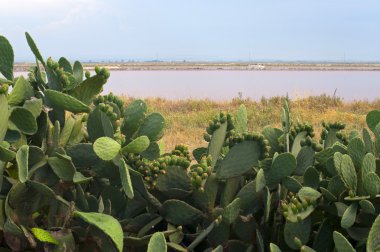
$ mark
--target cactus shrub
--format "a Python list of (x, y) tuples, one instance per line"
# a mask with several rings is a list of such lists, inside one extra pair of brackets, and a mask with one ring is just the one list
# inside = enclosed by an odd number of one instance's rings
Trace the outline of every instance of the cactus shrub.
[(380, 221), (380, 111), (370, 111), (366, 119), (368, 127), (363, 130), (363, 134), (346, 132), (344, 123), (324, 123), (318, 144), (313, 128), (305, 122), (292, 123), (290, 98), (285, 99), (279, 128), (266, 127), (260, 132), (249, 132), (246, 108), (242, 104), (236, 114), (221, 112), (210, 121), (204, 136), (205, 144), (190, 152), (186, 145), (177, 145), (172, 151), (164, 152), (158, 143), (164, 135), (165, 120), (160, 113), (150, 112), (144, 100), (135, 100), (127, 104), (113, 94), (101, 94), (110, 74), (106, 68), (95, 67), (95, 75), (85, 70), (79, 61), (73, 63), (62, 57), (57, 62), (50, 58), (45, 61), (30, 34), (26, 33), (26, 38), (37, 64), (31, 68), (27, 77), (15, 77), (13, 71), (14, 59), (12, 46), (5, 37), (0, 36), (0, 169), (0, 251), (254, 251), (379, 251)]

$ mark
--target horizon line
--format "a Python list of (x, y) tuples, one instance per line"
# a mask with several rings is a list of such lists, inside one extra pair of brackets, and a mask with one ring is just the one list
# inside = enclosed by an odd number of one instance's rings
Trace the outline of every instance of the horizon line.
[[(380, 64), (380, 60), (347, 60), (343, 61), (339, 60), (273, 60), (269, 59), (255, 60), (246, 60), (242, 59), (238, 60), (190, 60), (182, 59), (184, 60), (172, 59), (119, 59), (100, 59), (94, 60), (88, 59), (90, 60), (77, 60), (83, 63), (91, 63), (89, 64), (98, 63), (120, 63), (124, 64), (133, 63), (177, 63), (181, 64), (188, 63), (186, 64), (193, 63), (235, 63), (256, 64), (262, 63), (264, 64), (273, 63), (296, 64)], [(35, 64), (35, 61), (29, 60), (24, 61), (20, 60), (15, 62), (15, 64)], [(71, 62), (75, 62), (73, 61), (69, 60)]]

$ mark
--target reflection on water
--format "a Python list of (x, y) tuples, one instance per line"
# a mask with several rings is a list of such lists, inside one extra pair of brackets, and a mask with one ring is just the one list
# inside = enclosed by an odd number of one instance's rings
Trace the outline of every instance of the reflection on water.
[(380, 72), (372, 71), (111, 71), (111, 77), (105, 87), (105, 92), (112, 92), (120, 95), (122, 94), (140, 98), (149, 97), (159, 97), (171, 99), (196, 98), (208, 98), (214, 100), (225, 100), (237, 97), (239, 92), (243, 93), (243, 97), (249, 97), (253, 99), (259, 99), (263, 96), (269, 97), (288, 94), (292, 97), (314, 95), (325, 93), (332, 95), (337, 88), (337, 95), (347, 100), (364, 99), (372, 100), (380, 97), (379, 86), (380, 88)]

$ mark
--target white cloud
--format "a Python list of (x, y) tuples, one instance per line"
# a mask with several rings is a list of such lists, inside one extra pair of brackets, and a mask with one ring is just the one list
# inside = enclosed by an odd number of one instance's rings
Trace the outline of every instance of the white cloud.
[[(47, 31), (74, 23), (77, 21), (84, 20), (96, 14), (104, 7), (102, 3), (98, 0), (55, 0), (58, 2), (63, 2), (66, 7), (62, 7), (64, 11), (61, 9), (58, 17), (43, 25), (36, 28), (39, 30)], [(44, 0), (37, 0), (40, 1), (46, 1)]]
[[(66, 9), (71, 6), (76, 7), (79, 3), (79, 5), (88, 3), (89, 4), (96, 1), (90, 0), (1, 0), (1, 8), (0, 13), (8, 14), (12, 14), (14, 12), (18, 13), (22, 12), (27, 12), (31, 13), (33, 11), (40, 11), (57, 10), (61, 8)], [(33, 13), (37, 15), (39, 13)]]
[(10, 19), (17, 17), (22, 17), (20, 21), (22, 26), (27, 25), (24, 20), (31, 19), (36, 20), (33, 30), (42, 31), (47, 31), (69, 25), (77, 21), (83, 20), (95, 14), (100, 10), (104, 8), (102, 1), (105, 0), (0, 0), (0, 16)]

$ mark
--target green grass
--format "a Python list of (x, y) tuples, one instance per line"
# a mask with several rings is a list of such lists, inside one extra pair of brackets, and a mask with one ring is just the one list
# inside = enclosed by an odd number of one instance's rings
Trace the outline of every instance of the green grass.
[[(208, 100), (196, 100), (192, 99), (182, 100), (169, 100), (158, 98), (149, 98), (145, 100), (149, 106), (150, 110), (162, 113), (167, 122), (167, 129), (163, 138), (166, 150), (171, 150), (175, 145), (180, 143), (188, 145), (191, 149), (208, 144), (203, 139), (203, 135), (210, 119), (215, 115), (221, 111), (227, 111), (235, 114), (241, 103), (247, 107), (248, 113), (249, 131), (260, 132), (263, 127), (268, 125), (280, 127), (283, 97), (272, 97), (270, 98), (263, 98), (259, 101), (247, 99), (235, 98), (230, 101), (220, 102)], [(380, 109), (380, 99), (370, 102), (364, 100), (349, 102), (344, 102), (341, 98), (325, 95), (311, 97), (298, 99), (291, 102), (291, 109), (293, 121), (296, 122), (297, 120), (310, 123), (314, 126), (316, 137), (319, 137), (322, 121), (331, 122), (341, 121), (347, 124), (346, 131), (348, 132), (354, 129), (361, 130), (365, 125), (365, 115), (371, 110), (376, 109)], [(132, 98), (123, 97), (127, 104), (133, 100)]]

